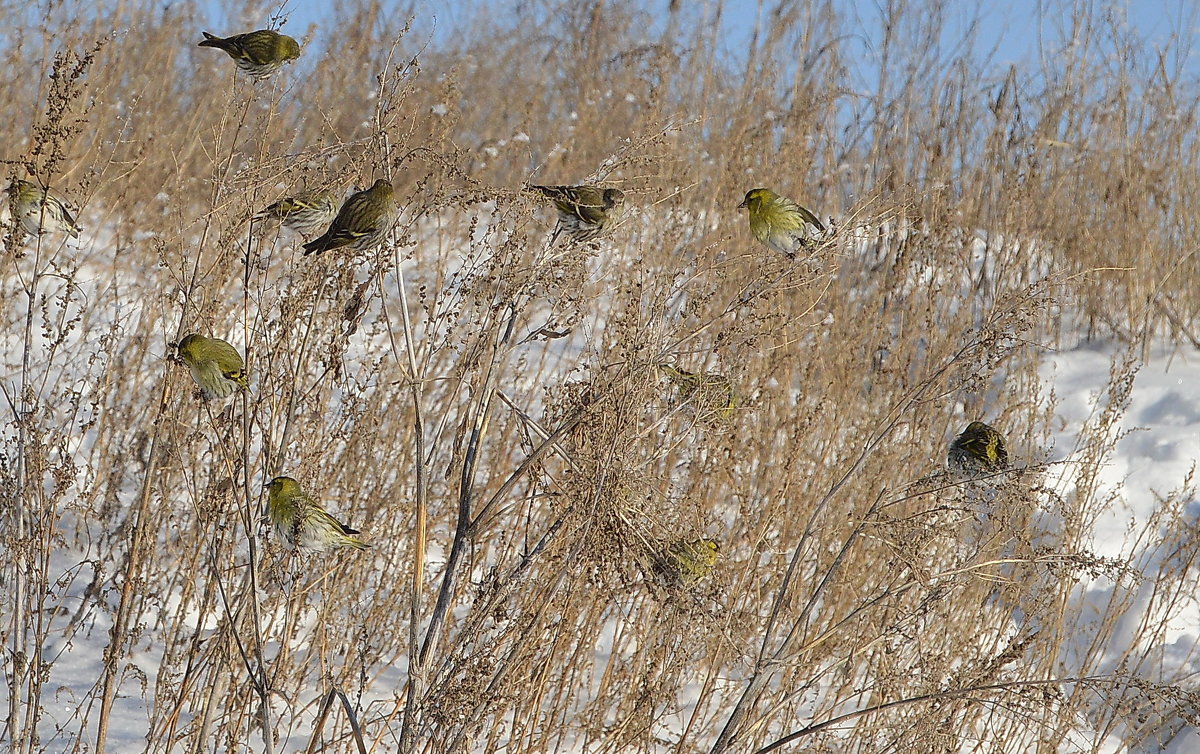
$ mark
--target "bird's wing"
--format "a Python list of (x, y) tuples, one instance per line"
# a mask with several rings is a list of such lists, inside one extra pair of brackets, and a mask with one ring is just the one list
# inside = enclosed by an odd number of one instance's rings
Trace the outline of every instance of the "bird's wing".
[(822, 232), (826, 229), (819, 219), (813, 212), (791, 200), (784, 197), (780, 197), (780, 201), (785, 205), (787, 209), (797, 212), (802, 217), (804, 221), (815, 226), (817, 230)]

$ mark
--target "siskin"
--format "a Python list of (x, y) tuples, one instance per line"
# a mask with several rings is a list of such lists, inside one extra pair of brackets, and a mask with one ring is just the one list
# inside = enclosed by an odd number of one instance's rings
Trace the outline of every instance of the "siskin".
[(243, 359), (234, 346), (223, 340), (215, 338), (209, 338), (193, 333), (182, 338), (177, 345), (179, 355), (189, 368), (194, 379), (208, 399), (229, 397), (235, 390), (248, 388), (248, 377)]
[(366, 250), (380, 243), (396, 221), (398, 210), (395, 200), (393, 187), (387, 180), (379, 179), (367, 190), (353, 194), (343, 204), (331, 224), (322, 236), (304, 245), (305, 256), (347, 246), (355, 250)]
[(335, 216), (337, 209), (334, 202), (334, 196), (330, 192), (317, 191), (303, 193), (277, 201), (253, 216), (257, 220), (278, 220), (281, 225), (298, 233), (306, 238), (321, 233), (328, 228)]
[(691, 407), (698, 421), (727, 420), (732, 416), (737, 404), (737, 396), (730, 381), (722, 375), (714, 373), (700, 374), (681, 369), (673, 365), (663, 364), (658, 367), (677, 389), (676, 405), (687, 405)]
[(256, 79), (264, 79), (275, 73), (282, 65), (298, 58), (300, 54), (300, 46), (295, 39), (272, 30), (259, 30), (223, 38), (218, 37), (206, 32), (202, 32), (205, 39), (197, 45), (203, 47), (212, 47), (222, 50), (235, 60), (236, 65)]
[(719, 543), (714, 540), (702, 538), (677, 542), (669, 547), (666, 552), (658, 557), (655, 564), (655, 570), (663, 579), (682, 587), (690, 587), (700, 582), (710, 574), (716, 563), (720, 548)]
[(1000, 471), (1008, 467), (1008, 456), (1005, 439), (999, 431), (985, 423), (973, 420), (966, 428), (950, 445), (948, 455), (948, 467), (955, 472), (965, 474), (975, 474)]
[(11, 216), (14, 222), (26, 235), (39, 235), (46, 232), (64, 232), (75, 238), (79, 238), (80, 230), (65, 200), (56, 192), (46, 187), (41, 187), (25, 180), (14, 179), (8, 188)]
[(601, 236), (612, 223), (619, 212), (624, 200), (624, 193), (614, 188), (603, 188), (592, 185), (566, 186), (552, 186), (530, 185), (528, 189), (535, 190), (552, 200), (558, 212), (558, 221), (551, 237), (551, 246), (561, 232), (565, 232), (569, 238), (579, 242), (591, 241)]
[(765, 188), (758, 188), (748, 191), (738, 209), (748, 210), (751, 233), (758, 242), (795, 260), (797, 251), (811, 243), (806, 226), (811, 224), (820, 232), (826, 230), (815, 214), (800, 205)]
[(366, 550), (371, 546), (354, 536), (360, 532), (339, 522), (323, 509), (313, 498), (303, 491), (297, 481), (289, 477), (280, 476), (268, 483), (268, 516), (278, 535), (290, 548), (308, 551), (325, 551), (331, 548), (350, 547), (359, 550)]

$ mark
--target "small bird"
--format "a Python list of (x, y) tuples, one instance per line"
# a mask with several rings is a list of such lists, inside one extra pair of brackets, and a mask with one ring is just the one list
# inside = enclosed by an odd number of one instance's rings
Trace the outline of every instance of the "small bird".
[(656, 558), (654, 569), (657, 574), (669, 583), (685, 588), (693, 586), (701, 581), (709, 575), (717, 562), (720, 546), (718, 542), (711, 539), (699, 538), (676, 542)]
[(815, 214), (800, 205), (765, 188), (756, 188), (749, 191), (738, 208), (748, 210), (751, 232), (757, 241), (770, 248), (795, 260), (797, 251), (811, 244), (806, 225), (813, 225), (819, 233), (826, 230)]
[(615, 188), (603, 188), (595, 185), (555, 186), (529, 185), (528, 189), (538, 191), (551, 200), (558, 211), (558, 221), (551, 237), (551, 246), (561, 232), (565, 232), (568, 237), (578, 242), (590, 241), (600, 237), (612, 223), (619, 212), (624, 200), (624, 193)]
[(197, 45), (203, 47), (212, 47), (222, 50), (235, 60), (236, 65), (257, 80), (265, 79), (275, 73), (282, 65), (298, 58), (300, 54), (300, 46), (294, 38), (274, 31), (265, 29), (221, 38), (206, 32), (202, 32), (205, 39)]
[(980, 421), (972, 421), (965, 429), (950, 445), (948, 455), (948, 467), (954, 472), (971, 475), (1000, 471), (1008, 467), (1008, 454), (1004, 437), (998, 430)]
[(689, 406), (698, 421), (728, 420), (732, 415), (737, 405), (737, 397), (732, 385), (726, 376), (715, 373), (694, 373), (669, 364), (660, 364), (659, 368), (677, 389), (676, 405)]
[(75, 238), (79, 238), (80, 230), (75, 219), (65, 200), (57, 192), (22, 179), (14, 179), (8, 188), (11, 216), (22, 232), (28, 236), (34, 236), (49, 232), (64, 232)]
[(282, 476), (272, 479), (268, 484), (268, 516), (278, 535), (290, 548), (314, 552), (325, 551), (332, 548), (349, 547), (359, 550), (366, 550), (371, 546), (354, 536), (360, 532), (339, 522), (321, 507), (316, 500), (302, 490), (298, 482), (290, 477)]
[(238, 389), (248, 389), (248, 380), (244, 360), (234, 346), (224, 340), (207, 337), (194, 333), (183, 337), (177, 345), (179, 355), (189, 368), (193, 378), (200, 387), (207, 399), (226, 398)]
[(329, 226), (337, 212), (333, 194), (325, 191), (314, 191), (299, 194), (279, 200), (254, 215), (255, 220), (277, 220), (284, 227), (291, 229), (306, 238), (324, 232)]
[(344, 202), (333, 221), (321, 237), (304, 244), (305, 256), (347, 246), (354, 250), (366, 250), (382, 242), (399, 214), (391, 183), (380, 178), (367, 190), (353, 194)]

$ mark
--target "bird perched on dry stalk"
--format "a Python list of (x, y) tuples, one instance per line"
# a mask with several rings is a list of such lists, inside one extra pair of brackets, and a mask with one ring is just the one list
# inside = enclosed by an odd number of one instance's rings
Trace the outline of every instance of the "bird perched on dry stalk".
[(337, 213), (334, 194), (327, 191), (303, 192), (294, 196), (281, 199), (254, 215), (255, 220), (275, 220), (285, 227), (298, 233), (305, 238), (323, 233), (330, 225)]
[(226, 341), (193, 333), (182, 338), (177, 345), (178, 354), (190, 370), (193, 378), (207, 399), (226, 398), (236, 390), (248, 388), (248, 379), (243, 358), (236, 348)]
[(1003, 435), (993, 427), (980, 421), (973, 421), (965, 429), (950, 445), (947, 462), (951, 471), (961, 474), (972, 475), (1002, 471), (1008, 467), (1008, 453)]
[(747, 209), (751, 232), (758, 242), (795, 260), (798, 251), (810, 247), (815, 241), (810, 238), (807, 226), (812, 225), (820, 233), (826, 229), (814, 213), (785, 197), (781, 196), (766, 188), (758, 188), (748, 191), (738, 209)]
[(360, 532), (341, 523), (323, 509), (315, 499), (304, 491), (295, 479), (284, 476), (273, 478), (267, 485), (268, 493), (268, 516), (277, 534), (289, 548), (315, 552), (325, 551), (333, 548), (348, 547), (358, 550), (366, 550), (371, 546), (354, 536)]
[(65, 199), (53, 190), (22, 179), (14, 179), (8, 188), (11, 217), (13, 221), (25, 236), (36, 236), (45, 233), (66, 233), (75, 238), (79, 237), (80, 229)]
[(718, 373), (699, 373), (691, 372), (669, 364), (660, 364), (658, 368), (663, 372), (676, 389), (675, 405), (689, 408), (697, 421), (709, 422), (727, 420), (732, 417), (737, 404), (737, 395), (729, 379)]
[(614, 224), (624, 201), (624, 193), (615, 188), (603, 188), (595, 185), (555, 186), (529, 185), (528, 189), (539, 192), (552, 201), (558, 213), (558, 220), (550, 242), (552, 246), (560, 233), (566, 233), (568, 237), (577, 242), (585, 242), (599, 238)]
[(221, 38), (206, 32), (201, 32), (205, 38), (197, 46), (217, 48), (227, 53), (235, 62), (237, 66), (257, 80), (265, 79), (280, 69), (282, 65), (298, 58), (300, 54), (300, 46), (294, 38), (272, 30), (257, 30), (250, 32)]
[(707, 577), (715, 567), (720, 549), (719, 543), (713, 539), (700, 538), (675, 542), (655, 559), (654, 568), (657, 575), (668, 583), (686, 588), (693, 586)]
[(380, 178), (368, 189), (351, 195), (343, 204), (326, 232), (317, 239), (304, 244), (305, 255), (320, 253), (328, 250), (346, 247), (359, 251), (366, 250), (382, 242), (395, 223), (398, 215), (398, 208), (391, 183)]

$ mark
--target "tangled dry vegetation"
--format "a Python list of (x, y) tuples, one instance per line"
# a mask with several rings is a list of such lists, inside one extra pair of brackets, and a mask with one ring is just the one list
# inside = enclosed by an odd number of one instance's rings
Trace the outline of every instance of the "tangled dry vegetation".
[[(1191, 686), (1160, 675), (1152, 649), (1171, 605), (1194, 592), (1194, 550), (1176, 493), (1152, 531), (1175, 555), (1155, 574), (1087, 552), (1088, 523), (1114, 501), (1094, 482), (1147, 340), (1189, 341), (1197, 320), (1195, 83), (1094, 16), (1078, 15), (1045, 71), (998, 68), (940, 40), (941, 3), (895, 12), (868, 62), (834, 3), (779, 3), (742, 57), (723, 55), (715, 3), (645, 13), (635, 2), (609, 2), (531, 5), (431, 39), (400, 14), (352, 2), (318, 29), (285, 28), (307, 46), (301, 61), (264, 83), (237, 74), (227, 57), (198, 49), (202, 5), (57, 3), (38, 21), (11, 9), (0, 100), (8, 173), (35, 173), (81, 205), (82, 243), (47, 236), (3, 253), (3, 626), (7, 739), (16, 751), (808, 751), (1089, 751), (1111, 732), (1133, 747), (1167, 742), (1196, 712)], [(297, 238), (247, 220), (293, 187), (362, 187), (390, 175), (405, 211), (389, 242), (373, 254), (300, 257)], [(1038, 356), (1083, 335), (1128, 343), (1132, 360), (1115, 367), (1110, 394), (1070, 456), (1072, 494), (1052, 492), (1046, 440), (1053, 407), (1039, 399)], [(280, 472), (296, 477), (375, 546), (371, 551), (300, 557), (282, 550), (260, 523), (263, 482)], [(629, 208), (613, 236), (594, 247), (546, 248), (553, 215), (520, 186), (588, 180), (621, 187)], [(794, 264), (754, 244), (733, 206), (753, 186), (772, 186), (834, 219), (811, 263)], [(167, 345), (191, 330), (215, 334), (245, 348), (252, 390), (226, 405), (202, 402)], [(1080, 606), (1076, 582), (1094, 576), (1179, 585), (1139, 627), (1148, 649), (1113, 661), (1104, 646), (1134, 606), (1116, 599), (1096, 613)], [(1014, 471), (964, 485), (941, 474), (948, 439), (976, 417), (1006, 429)], [(740, 396), (732, 417), (707, 416), (675, 401), (661, 363), (728, 376)], [(654, 565), (673, 541), (715, 537), (721, 554), (709, 579), (687, 587), (653, 578)]]

